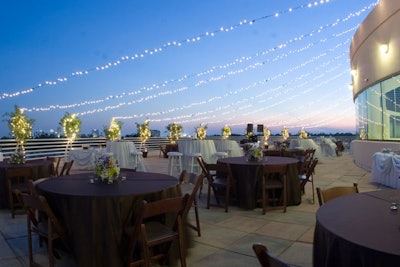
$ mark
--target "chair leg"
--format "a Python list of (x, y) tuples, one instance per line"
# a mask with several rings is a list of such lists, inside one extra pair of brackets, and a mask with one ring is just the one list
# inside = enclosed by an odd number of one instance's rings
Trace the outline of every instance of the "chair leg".
[(230, 188), (228, 187), (226, 188), (225, 199), (225, 212), (228, 212), (229, 204), (229, 200), (230, 196), (229, 192), (230, 194)]
[(185, 248), (184, 243), (183, 233), (182, 228), (182, 221), (180, 217), (178, 220), (178, 221), (179, 241), (179, 251), (180, 255), (181, 267), (186, 267), (186, 260), (184, 248)]
[(196, 225), (197, 231), (199, 238), (201, 235), (200, 226), (199, 217), (198, 208), (197, 201), (198, 200), (194, 199), (194, 207), (195, 213)]

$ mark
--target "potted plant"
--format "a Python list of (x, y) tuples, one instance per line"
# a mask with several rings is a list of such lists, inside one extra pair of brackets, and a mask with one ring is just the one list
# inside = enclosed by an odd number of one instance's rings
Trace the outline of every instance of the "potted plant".
[(222, 138), (224, 139), (228, 139), (231, 134), (231, 128), (229, 126), (225, 125), (222, 129)]
[(117, 121), (116, 122), (115, 118), (112, 118), (111, 122), (109, 127), (104, 126), (104, 131), (107, 139), (113, 141), (114, 141), (120, 138), (122, 123), (123, 122)]
[(11, 135), (15, 137), (17, 144), (15, 152), (11, 157), (11, 162), (21, 164), (25, 163), (25, 153), (24, 144), (25, 140), (31, 137), (32, 131), (32, 124), (35, 122), (24, 114), (23, 115), (23, 110), (16, 105), (14, 105), (15, 111), (11, 113), (5, 113), (9, 116), (8, 125)]
[(62, 127), (64, 134), (67, 139), (67, 143), (65, 152), (65, 156), (67, 156), (68, 148), (72, 148), (72, 144), (75, 140), (80, 129), (81, 121), (76, 114), (73, 114), (66, 112), (63, 118), (61, 118), (60, 123)]
[(145, 124), (140, 124), (136, 123), (139, 137), (140, 137), (141, 141), (141, 150), (143, 153), (143, 157), (146, 158), (147, 156), (147, 149), (145, 145), (146, 141), (151, 137), (151, 132), (149, 126), (149, 122), (150, 122), (147, 118), (144, 123)]
[(181, 125), (176, 123), (171, 123), (173, 124), (170, 124), (166, 127), (169, 132), (168, 140), (169, 140), (171, 144), (175, 144), (179, 139), (181, 135), (182, 130), (182, 126)]

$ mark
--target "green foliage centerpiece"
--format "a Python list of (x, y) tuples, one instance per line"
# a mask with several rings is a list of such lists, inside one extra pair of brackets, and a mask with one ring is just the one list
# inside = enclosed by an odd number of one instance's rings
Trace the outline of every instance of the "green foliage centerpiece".
[(263, 150), (261, 146), (260, 147), (259, 142), (252, 144), (250, 148), (247, 150), (246, 155), (248, 161), (257, 162), (262, 160), (263, 158)]
[(228, 139), (231, 134), (231, 128), (229, 126), (225, 125), (222, 129), (222, 138), (224, 139)]
[(175, 144), (178, 139), (179, 141), (179, 139), (181, 135), (182, 129), (183, 129), (181, 125), (176, 123), (171, 123), (173, 124), (170, 124), (166, 127), (169, 132), (168, 141), (169, 139), (170, 143)]
[(114, 141), (120, 138), (121, 130), (122, 126), (122, 122), (114, 120), (116, 119), (114, 118), (113, 117), (111, 121), (109, 127), (104, 127), (104, 131), (107, 139), (113, 141)]

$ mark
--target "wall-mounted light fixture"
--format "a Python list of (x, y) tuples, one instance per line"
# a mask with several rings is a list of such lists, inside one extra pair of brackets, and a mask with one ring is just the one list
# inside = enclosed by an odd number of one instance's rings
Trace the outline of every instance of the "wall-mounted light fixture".
[(380, 49), (381, 53), (386, 54), (389, 52), (389, 44), (387, 43), (382, 44), (380, 45)]
[(350, 72), (353, 77), (357, 76), (357, 69), (353, 68), (352, 68)]

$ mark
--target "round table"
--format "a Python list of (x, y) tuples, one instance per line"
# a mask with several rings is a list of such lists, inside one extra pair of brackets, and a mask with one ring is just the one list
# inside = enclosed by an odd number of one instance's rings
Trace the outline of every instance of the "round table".
[(138, 162), (135, 163), (134, 158), (132, 155), (134, 153), (139, 152), (136, 148), (134, 143), (131, 141), (107, 141), (106, 145), (106, 149), (108, 153), (109, 152), (113, 153), (121, 168), (135, 168), (137, 163), (137, 170), (140, 171), (147, 171), (144, 165), (143, 160), (143, 156), (141, 155), (138, 156)]
[(367, 267), (372, 266), (398, 266), (400, 259), (400, 211), (390, 211), (390, 196), (396, 196), (400, 198), (400, 190), (384, 190), (377, 191), (348, 195), (329, 201), (319, 208), (316, 215), (317, 220), (314, 237), (314, 245), (313, 258), (314, 266), (358, 266)]
[(215, 146), (215, 145), (213, 140), (203, 140), (181, 139), (179, 140), (178, 141), (178, 146), (179, 152), (183, 153), (183, 169), (190, 170), (190, 154), (197, 153), (201, 153), (204, 160), (208, 163), (215, 163), (217, 158), (213, 155), (217, 152)]
[(24, 164), (15, 164), (5, 161), (0, 162), (0, 207), (5, 208), (9, 207), (8, 200), (8, 189), (6, 180), (5, 171), (8, 168), (30, 168), (32, 173), (31, 179), (35, 180), (41, 178), (46, 178), (50, 176), (53, 172), (54, 165), (53, 164), (53, 160), (42, 159), (44, 160), (34, 160), (28, 161)]
[(79, 174), (59, 177), (41, 182), (38, 186), (38, 190), (46, 197), (55, 214), (66, 227), (68, 235), (78, 266), (124, 266), (128, 241), (124, 233), (124, 228), (128, 225), (132, 225), (135, 212), (141, 200), (154, 201), (170, 197), (181, 196), (177, 179), (171, 176), (157, 173), (133, 172), (125, 173), (121, 173), (126, 179), (115, 184), (99, 183), (90, 183), (93, 174)]
[(297, 205), (301, 203), (301, 195), (300, 184), (298, 176), (298, 160), (294, 158), (272, 156), (270, 157), (264, 157), (263, 161), (255, 162), (248, 161), (246, 157), (231, 157), (219, 159), (218, 162), (230, 164), (233, 177), (238, 183), (238, 199), (240, 207), (246, 209), (252, 209), (256, 208), (256, 201), (258, 189), (257, 175), (257, 171), (260, 166), (269, 165), (288, 165), (287, 182), (287, 205)]

